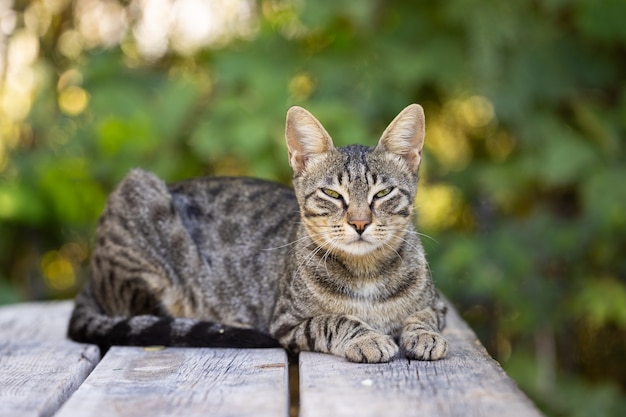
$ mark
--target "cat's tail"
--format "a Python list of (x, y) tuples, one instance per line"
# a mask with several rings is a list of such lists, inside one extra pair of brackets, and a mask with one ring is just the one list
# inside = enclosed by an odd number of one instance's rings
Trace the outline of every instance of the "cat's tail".
[(217, 323), (186, 318), (176, 318), (151, 315), (141, 315), (130, 317), (114, 317), (104, 314), (88, 290), (84, 289), (77, 296), (74, 309), (69, 322), (68, 337), (76, 342), (94, 344), (104, 350), (114, 345), (139, 346), (215, 347), (252, 348), (264, 348), (280, 346), (277, 341), (267, 334), (254, 329), (238, 328)]

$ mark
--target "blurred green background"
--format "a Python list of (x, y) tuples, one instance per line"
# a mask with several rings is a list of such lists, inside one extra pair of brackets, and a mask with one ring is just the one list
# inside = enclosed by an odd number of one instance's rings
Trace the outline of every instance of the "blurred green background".
[(72, 297), (85, 278), (95, 224), (108, 193), (132, 166), (153, 170), (169, 182), (197, 175), (248, 175), (289, 182), (290, 176), (283, 136), (285, 111), (293, 103), (307, 107), (326, 127), (338, 144), (361, 143), (374, 145), (388, 122), (409, 103), (422, 103), (427, 115), (427, 139), (418, 200), (419, 224), (435, 281), (477, 332), (487, 349), (549, 416), (626, 416), (626, 148), (626, 2), (622, 0), (449, 1), (177, 0), (56, 0), (0, 1), (0, 303)]

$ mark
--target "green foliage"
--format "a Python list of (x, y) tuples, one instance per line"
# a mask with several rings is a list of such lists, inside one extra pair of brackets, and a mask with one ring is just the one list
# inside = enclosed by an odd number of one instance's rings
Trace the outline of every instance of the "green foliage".
[(63, 55), (64, 30), (75, 29), (77, 8), (55, 13), (49, 29), (38, 33), (40, 53), (32, 68), (38, 79), (27, 118), (12, 121), (0, 111), (0, 283), (0, 302), (71, 296), (83, 281), (95, 224), (109, 192), (130, 168), (140, 166), (173, 181), (198, 175), (252, 175), (289, 183), (290, 176), (283, 136), (285, 111), (292, 104), (304, 105), (320, 119), (339, 145), (358, 142), (373, 145), (386, 125), (405, 106), (414, 101), (426, 107), (427, 135), (418, 205), (420, 230), (434, 239), (424, 239), (435, 281), (474, 327), (489, 350), (549, 415), (624, 415), (626, 365), (621, 364), (626, 353), (626, 186), (625, 149), (626, 121), (626, 26), (622, 22), (626, 6), (623, 0), (549, 0), (530, 2), (458, 0), (443, 2), (268, 1), (257, 1), (257, 27), (246, 39), (221, 41), (190, 53), (179, 53), (172, 45), (162, 57), (142, 57), (130, 31), (120, 44)]

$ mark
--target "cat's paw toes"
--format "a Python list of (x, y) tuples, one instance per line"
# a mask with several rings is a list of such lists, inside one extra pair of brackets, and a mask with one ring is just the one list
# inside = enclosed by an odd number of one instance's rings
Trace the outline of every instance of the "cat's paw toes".
[(346, 346), (345, 353), (346, 358), (352, 362), (373, 363), (378, 363), (389, 362), (397, 353), (399, 348), (391, 337), (373, 332), (367, 334), (349, 341)]
[(449, 346), (448, 341), (438, 333), (429, 331), (422, 331), (422, 332), (405, 335), (402, 335), (401, 340), (402, 347), (404, 348), (407, 358), (421, 360), (436, 360), (444, 358), (447, 354)]

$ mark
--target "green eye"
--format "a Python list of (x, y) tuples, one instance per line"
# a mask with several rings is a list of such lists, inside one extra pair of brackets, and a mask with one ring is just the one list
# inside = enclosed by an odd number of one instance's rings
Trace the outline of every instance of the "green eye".
[(322, 192), (327, 195), (333, 198), (337, 199), (341, 198), (341, 196), (338, 192), (328, 188), (322, 188)]
[(377, 198), (381, 198), (387, 195), (392, 191), (392, 187), (390, 187), (385, 189), (384, 189), (375, 194), (376, 199)]

